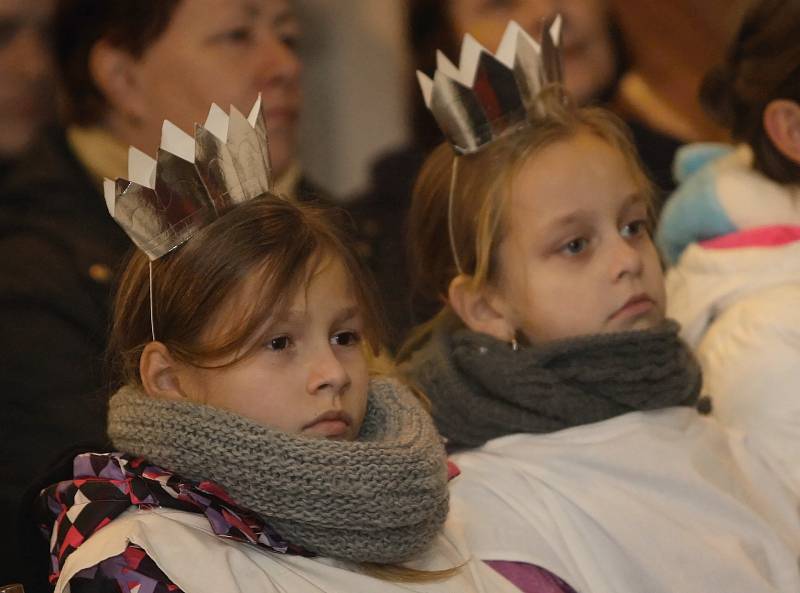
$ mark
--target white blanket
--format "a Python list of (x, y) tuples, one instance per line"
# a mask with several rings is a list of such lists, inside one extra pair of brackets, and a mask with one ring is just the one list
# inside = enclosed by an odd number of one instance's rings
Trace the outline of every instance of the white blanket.
[(518, 589), (486, 565), (470, 556), (465, 547), (463, 532), (455, 519), (448, 519), (444, 533), (436, 539), (432, 549), (421, 559), (406, 565), (423, 570), (438, 570), (463, 565), (462, 569), (453, 577), (444, 581), (428, 583), (400, 583), (384, 581), (361, 574), (344, 563), (325, 558), (311, 558), (273, 553), (252, 545), (218, 537), (211, 530), (207, 519), (202, 515), (169, 509), (140, 510), (133, 507), (93, 535), (68, 558), (55, 588), (55, 593), (70, 593), (69, 581), (80, 570), (96, 565), (104, 559), (120, 554), (130, 542), (142, 547), (168, 577), (182, 590), (188, 593), (368, 593), (376, 592), (461, 593), (518, 593)]
[(800, 591), (800, 521), (797, 503), (769, 472), (713, 420), (701, 417), (692, 409), (676, 408), (655, 412), (631, 413), (611, 420), (545, 435), (521, 434), (495, 439), (481, 448), (452, 456), (463, 473), (451, 483), (452, 509), (469, 518), (467, 525), (468, 545), (483, 560), (512, 560), (540, 565), (557, 574), (582, 593), (747, 593)]

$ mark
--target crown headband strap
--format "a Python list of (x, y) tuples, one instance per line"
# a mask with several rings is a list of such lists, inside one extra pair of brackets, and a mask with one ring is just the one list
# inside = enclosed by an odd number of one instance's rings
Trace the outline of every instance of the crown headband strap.
[(152, 340), (156, 341), (154, 318), (154, 310), (153, 287), (153, 269), (152, 260), (149, 260), (149, 300), (150, 316), (151, 330)]
[(448, 232), (451, 249), (454, 261), (459, 274), (463, 274), (464, 272), (457, 252), (454, 231), (453, 217), (454, 205), (454, 197), (458, 171), (459, 157), (454, 154), (451, 170), (451, 177), (449, 194), (448, 199)]

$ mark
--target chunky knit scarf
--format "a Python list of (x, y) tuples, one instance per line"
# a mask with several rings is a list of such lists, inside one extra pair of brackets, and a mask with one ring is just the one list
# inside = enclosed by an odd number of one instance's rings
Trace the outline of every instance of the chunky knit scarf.
[(443, 446), (431, 419), (412, 394), (394, 380), (372, 380), (366, 415), (358, 440), (349, 442), (314, 439), (273, 430), (227, 411), (193, 403), (150, 399), (133, 387), (124, 387), (110, 399), (108, 430), (114, 446), (195, 480), (210, 479), (224, 486), (236, 502), (262, 516), (285, 540), (318, 554), (358, 562), (394, 563), (406, 560), (427, 548), (442, 527), (448, 511), (447, 470)]
[(696, 404), (701, 384), (701, 370), (687, 347), (678, 337), (678, 324), (668, 321), (656, 329), (581, 337), (528, 346), (514, 352), (509, 344), (446, 322), (436, 329), (424, 347), (413, 355), (403, 370), (432, 400), (434, 417), (439, 430), (453, 446), (477, 447), (494, 438), (513, 433), (545, 433), (604, 420), (633, 411), (661, 409), (672, 406), (692, 406)]

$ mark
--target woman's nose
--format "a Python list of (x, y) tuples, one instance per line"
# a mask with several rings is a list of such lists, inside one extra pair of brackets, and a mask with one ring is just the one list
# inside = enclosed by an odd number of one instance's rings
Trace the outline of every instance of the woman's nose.
[(302, 70), (302, 63), (295, 49), (277, 34), (270, 32), (259, 49), (263, 58), (262, 65), (262, 76), (270, 83), (280, 82), (294, 84), (298, 83)]

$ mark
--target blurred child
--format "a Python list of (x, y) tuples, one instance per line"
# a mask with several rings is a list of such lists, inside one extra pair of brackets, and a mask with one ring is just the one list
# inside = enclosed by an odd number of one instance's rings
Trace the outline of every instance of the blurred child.
[(800, 372), (800, 167), (800, 44), (796, 43), (800, 22), (800, 4), (794, 1), (768, 0), (755, 3), (744, 17), (724, 63), (707, 75), (700, 96), (707, 109), (729, 128), (738, 146), (692, 145), (680, 151), (675, 170), (683, 184), (669, 201), (659, 225), (658, 242), (672, 268), (667, 275), (668, 313), (683, 325), (682, 335), (695, 350), (704, 371), (704, 390), (713, 398), (713, 412), (720, 421), (739, 432), (755, 452), (800, 496)]

